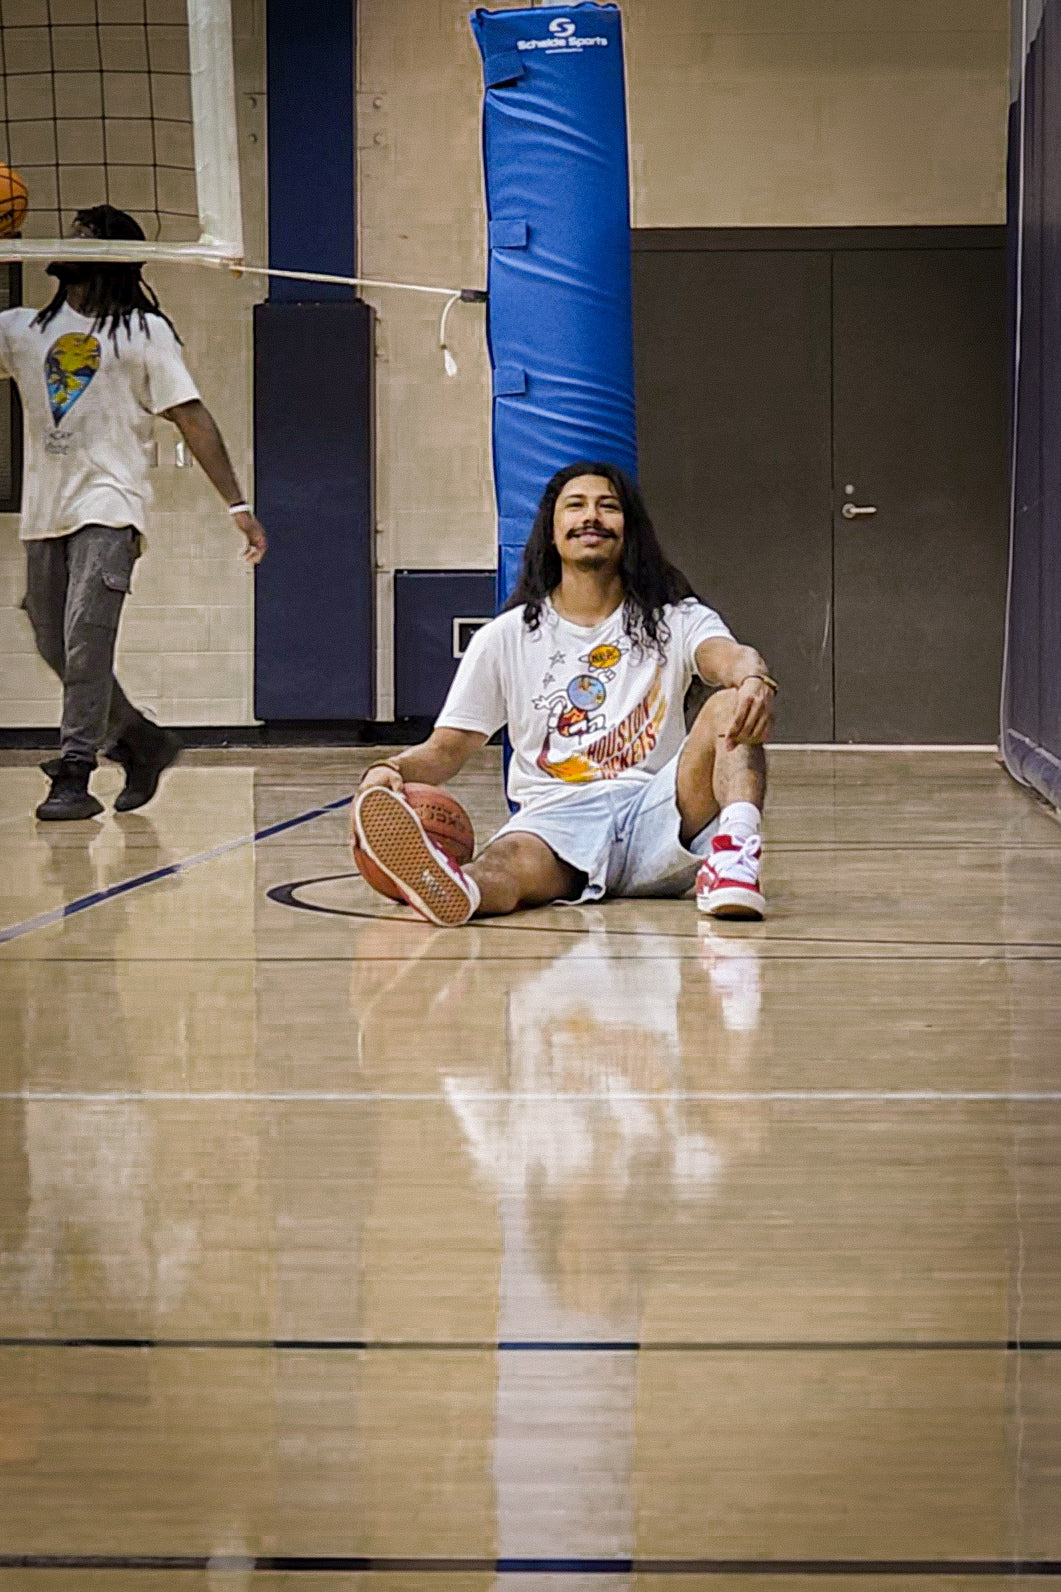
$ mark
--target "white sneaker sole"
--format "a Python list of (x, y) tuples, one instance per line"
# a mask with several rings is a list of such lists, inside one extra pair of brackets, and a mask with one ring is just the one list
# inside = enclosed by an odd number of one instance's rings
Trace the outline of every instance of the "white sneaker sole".
[(766, 916), (766, 902), (760, 893), (741, 886), (718, 887), (697, 897), (697, 911), (713, 917), (736, 919), (761, 920)]
[(387, 788), (376, 786), (362, 793), (355, 803), (355, 824), (359, 844), (371, 860), (401, 891), (407, 903), (431, 922), (442, 927), (462, 926), (473, 915), (474, 903), (471, 895), (440, 861), (429, 841), (416, 814), (400, 796)]

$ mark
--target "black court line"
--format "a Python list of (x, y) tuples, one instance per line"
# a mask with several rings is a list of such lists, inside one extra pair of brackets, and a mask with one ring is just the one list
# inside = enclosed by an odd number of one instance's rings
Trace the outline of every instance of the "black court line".
[[(1000, 942), (990, 945), (971, 945), (953, 954), (937, 952), (904, 956), (878, 950), (836, 952), (779, 950), (777, 941), (762, 939), (755, 942), (764, 963), (901, 962), (983, 965), (1004, 961), (1050, 966), (1061, 960), (1061, 947), (1008, 947)], [(93, 955), (79, 952), (74, 960), (78, 966), (156, 965), (191, 966), (243, 966), (250, 962), (263, 966), (365, 963), (375, 965), (404, 965), (410, 960), (409, 955), (345, 953), (224, 955), (195, 956), (163, 954), (153, 957)], [(645, 930), (644, 936), (685, 942), (687, 948), (670, 950), (656, 958), (622, 950), (585, 953), (586, 962), (624, 960), (650, 966), (655, 961), (693, 961), (699, 956), (696, 937), (668, 931)], [(517, 953), (507, 952), (495, 961), (515, 964), (548, 962), (554, 959), (553, 952), (528, 950)], [(30, 957), (4, 956), (3, 963), (33, 962), (42, 966), (65, 958), (37, 955)], [(428, 961), (445, 965), (467, 962), (467, 954), (432, 954)], [(515, 930), (516, 924), (492, 925), (477, 919), (470, 927), (471, 932), (489, 929), (493, 932)], [(626, 931), (607, 929), (609, 940), (622, 940)], [(415, 920), (379, 917), (375, 921), (411, 924)], [(437, 934), (453, 935), (466, 930), (434, 929)], [(543, 925), (535, 927), (535, 933), (555, 932)], [(916, 947), (918, 942), (894, 942), (897, 946)], [(565, 934), (586, 931), (556, 930)], [(783, 943), (799, 945), (797, 938)], [(328, 911), (322, 908), (304, 908), (313, 911)], [(882, 942), (858, 942), (872, 946)], [(370, 914), (359, 915), (369, 922)]]
[[(351, 805), (354, 795), (349, 795), (171, 864), (141, 874), (52, 909), (27, 920), (0, 928), (0, 946), (148, 885), (178, 875), (239, 848), (262, 841)], [(355, 872), (346, 872), (284, 883), (266, 891), (267, 898), (278, 904), (308, 912), (373, 921), (417, 921), (369, 911), (325, 907), (299, 900), (294, 892), (311, 885), (359, 877)], [(954, 950), (991, 951), (1000, 956), (1017, 958), (1014, 954), (1021, 951), (1061, 951), (1061, 941), (990, 941), (945, 942)], [(585, 934), (585, 926), (514, 922), (507, 920), (496, 925), (500, 931), (574, 936)], [(696, 938), (664, 929), (639, 927), (627, 929), (617, 926), (608, 931), (613, 939), (638, 937)], [(771, 932), (769, 945), (835, 945), (837, 936), (785, 935)], [(914, 954), (920, 944), (938, 946), (941, 942), (906, 939), (860, 940), (849, 942), (868, 947), (899, 947)], [(156, 958), (160, 961), (223, 960), (216, 958)], [(330, 959), (291, 957), (254, 960), (293, 961)], [(836, 959), (861, 960), (849, 953)], [(938, 956), (932, 959), (963, 959)]]
[[(851, 841), (834, 842), (769, 839), (769, 855), (816, 853), (835, 855), (839, 853), (885, 853), (915, 851), (935, 852), (948, 851), (998, 851), (1000, 847), (998, 840), (978, 839), (916, 841), (910, 845), (900, 841), (861, 842)], [(1019, 850), (1021, 854), (1031, 851), (1058, 852), (1059, 844), (1056, 839), (1012, 842), (1004, 849)]]
[(0, 1335), (0, 1349), (188, 1350), (366, 1353), (436, 1352), (499, 1353), (551, 1352), (569, 1354), (600, 1353), (687, 1354), (750, 1353), (1061, 1353), (1061, 1340), (1045, 1339), (967, 1340), (791, 1340), (645, 1341), (633, 1339), (564, 1341), (528, 1339), (482, 1340), (404, 1340), (276, 1338), (174, 1338), (85, 1336), (59, 1337)]
[[(849, 855), (863, 857), (879, 854), (888, 856), (926, 853), (967, 852), (997, 855), (1000, 849), (1024, 855), (1028, 853), (1061, 854), (1061, 843), (1057, 840), (1023, 840), (1018, 844), (1012, 841), (1001, 848), (998, 841), (979, 839), (957, 842), (943, 841), (920, 841), (906, 844), (901, 841), (864, 842), (782, 841), (770, 839), (769, 856), (797, 857), (808, 854), (826, 856)], [(334, 836), (324, 835), (319, 838), (303, 837), (298, 843), (302, 849), (319, 848), (335, 844)], [(496, 827), (501, 828), (502, 820), (499, 816)]]
[(633, 1574), (655, 1575), (830, 1576), (977, 1577), (1061, 1577), (1061, 1560), (1014, 1558), (984, 1559), (829, 1559), (589, 1557), (395, 1557), (348, 1555), (251, 1556), (221, 1555), (160, 1555), (0, 1554), (0, 1569), (48, 1570), (185, 1571), (304, 1573), (359, 1573), (598, 1575)]
[[(266, 889), (266, 897), (276, 904), (307, 912), (362, 920), (406, 923), (418, 921), (415, 916), (396, 916), (392, 913), (362, 909), (325, 906), (300, 899), (297, 892), (312, 886), (361, 878), (356, 871), (347, 871), (291, 881)], [(585, 926), (506, 920), (488, 924), (476, 919), (474, 929), (492, 927), (501, 931), (544, 933), (563, 935), (585, 935)], [(945, 941), (955, 949), (984, 950), (1061, 950), (1061, 941)], [(626, 928), (618, 926), (608, 929), (609, 938), (635, 937), (697, 938), (655, 926)], [(838, 943), (838, 936), (785, 935), (775, 933), (771, 932), (764, 942), (770, 945), (785, 944), (827, 945)], [(939, 942), (902, 939), (857, 940), (850, 942), (870, 946), (899, 946), (910, 949), (922, 944), (938, 946)]]

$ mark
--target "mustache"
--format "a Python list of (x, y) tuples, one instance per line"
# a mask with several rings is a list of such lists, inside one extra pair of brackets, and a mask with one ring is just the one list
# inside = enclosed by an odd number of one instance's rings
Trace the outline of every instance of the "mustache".
[(612, 539), (616, 539), (615, 534), (598, 521), (593, 521), (574, 528), (567, 533), (567, 539), (575, 538), (584, 533), (589, 532)]

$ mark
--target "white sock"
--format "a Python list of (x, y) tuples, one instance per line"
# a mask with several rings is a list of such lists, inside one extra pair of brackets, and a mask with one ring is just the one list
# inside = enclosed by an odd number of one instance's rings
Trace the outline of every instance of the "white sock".
[(761, 813), (755, 805), (749, 802), (735, 802), (728, 805), (722, 809), (719, 820), (719, 832), (726, 834), (740, 843), (761, 832)]

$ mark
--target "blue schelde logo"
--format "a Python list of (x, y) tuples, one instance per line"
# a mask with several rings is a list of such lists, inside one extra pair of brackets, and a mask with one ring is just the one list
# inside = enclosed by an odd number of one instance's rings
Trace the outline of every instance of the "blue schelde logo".
[(517, 41), (517, 49), (521, 51), (541, 50), (552, 51), (569, 51), (578, 52), (585, 48), (600, 47), (607, 47), (609, 42), (607, 38), (602, 36), (577, 36), (575, 22), (569, 18), (557, 17), (548, 24), (550, 37), (541, 39), (522, 39)]

